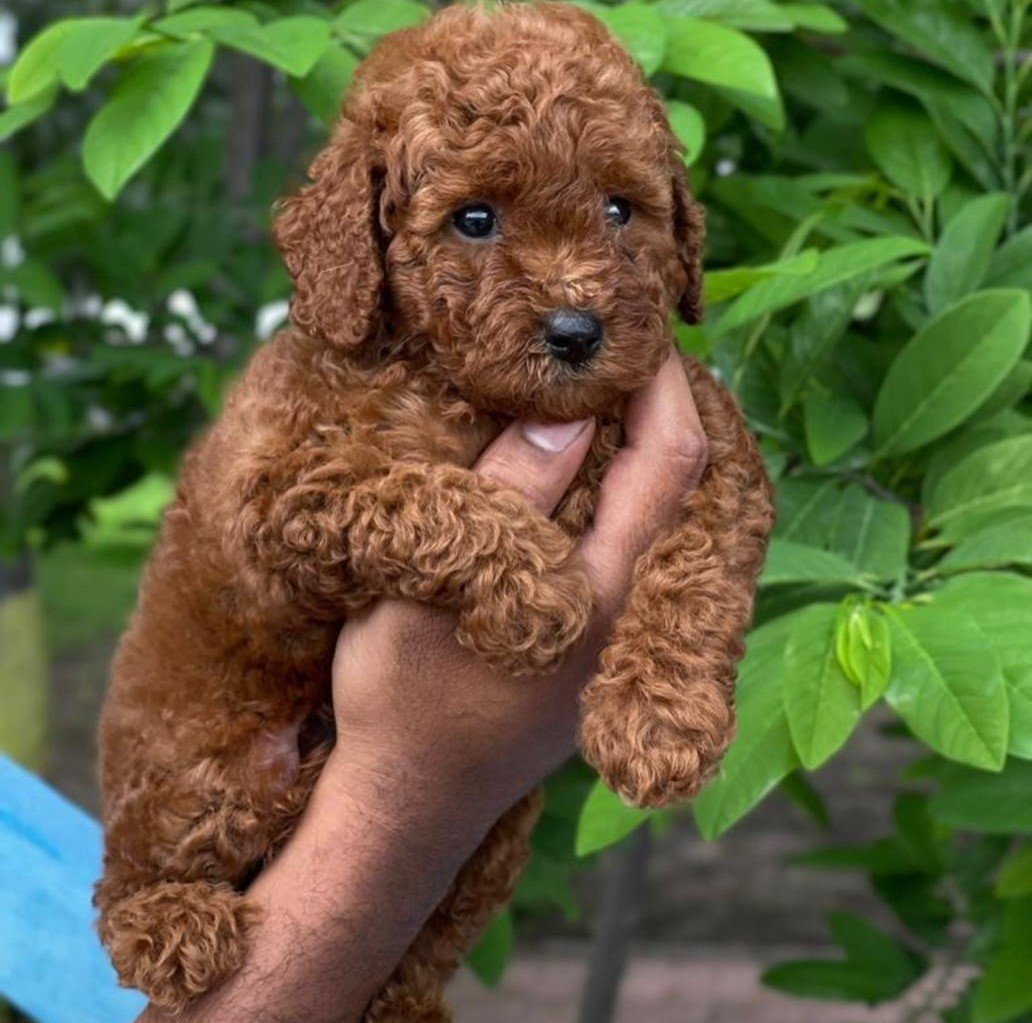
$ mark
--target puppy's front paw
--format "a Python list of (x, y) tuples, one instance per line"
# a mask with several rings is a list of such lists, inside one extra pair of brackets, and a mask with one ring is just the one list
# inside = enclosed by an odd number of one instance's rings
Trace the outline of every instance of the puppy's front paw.
[(582, 635), (591, 614), (592, 597), (586, 576), (576, 567), (568, 565), (560, 570), (536, 576), (528, 571), (501, 573), (492, 586), (482, 587), (477, 597), (460, 614), (457, 636), (460, 643), (487, 661), (515, 674), (545, 671), (555, 667), (569, 648)]
[(590, 683), (582, 698), (581, 747), (584, 759), (598, 772), (604, 783), (630, 805), (642, 807), (664, 807), (693, 798), (714, 773), (734, 733), (734, 711), (724, 700), (714, 700), (708, 708), (681, 698), (671, 706), (654, 705), (633, 688), (607, 688), (603, 677)]

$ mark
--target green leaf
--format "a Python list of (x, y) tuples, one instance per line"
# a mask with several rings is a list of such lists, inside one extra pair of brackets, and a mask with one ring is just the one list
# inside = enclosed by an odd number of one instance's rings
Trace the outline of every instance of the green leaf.
[(646, 75), (652, 75), (661, 65), (666, 47), (666, 27), (662, 17), (655, 7), (636, 2), (632, 2), (613, 7), (597, 7), (597, 14), (642, 68)]
[(963, 15), (955, 5), (941, 3), (936, 0), (858, 0), (859, 6), (885, 29), (961, 79), (970, 82), (987, 94), (991, 91), (994, 75), (992, 52), (970, 18)]
[(926, 511), (929, 526), (939, 529), (941, 538), (954, 541), (984, 527), (987, 518), (1003, 509), (1032, 507), (1032, 434), (1021, 434), (988, 444), (969, 453), (938, 479), (927, 500)]
[(722, 335), (761, 316), (778, 311), (819, 292), (862, 276), (873, 270), (912, 256), (927, 254), (928, 246), (915, 238), (889, 236), (862, 240), (833, 248), (821, 253), (818, 265), (812, 273), (802, 276), (781, 275), (761, 282), (739, 298), (715, 324), (713, 330), (715, 335)]
[(943, 571), (960, 571), (975, 568), (1005, 567), (1009, 565), (1019, 565), (1032, 567), (1032, 511), (989, 527), (965, 538), (939, 563), (938, 568)]
[(881, 931), (862, 918), (851, 913), (837, 912), (829, 915), (829, 925), (836, 943), (843, 949), (848, 960), (860, 964), (882, 977), (887, 989), (895, 992), (886, 996), (891, 999), (902, 992), (923, 973), (923, 964), (903, 945), (894, 938)]
[(926, 324), (902, 350), (889, 369), (876, 401), (873, 417), (874, 437), (880, 456), (899, 455), (925, 445), (964, 422), (1017, 364), (1027, 343), (1032, 316), (1032, 303), (1025, 292), (1002, 289), (978, 292), (960, 301)]
[(739, 295), (760, 282), (779, 275), (805, 276), (813, 272), (819, 264), (819, 252), (815, 249), (807, 249), (797, 255), (759, 266), (742, 266), (727, 270), (712, 271), (706, 274), (704, 280), (704, 299), (707, 305), (726, 301)]
[(805, 582), (820, 582), (859, 585), (861, 581), (860, 576), (855, 567), (838, 554), (815, 547), (775, 537), (770, 543), (766, 562), (760, 581), (763, 586)]
[(697, 109), (689, 104), (675, 100), (668, 100), (666, 106), (670, 125), (678, 139), (684, 147), (683, 159), (686, 165), (691, 166), (696, 160), (704, 148), (706, 136), (706, 127), (702, 116)]
[(666, 14), (667, 46), (662, 65), (663, 70), (722, 88), (729, 100), (766, 125), (777, 130), (784, 125), (784, 114), (775, 76), (767, 55), (752, 39), (737, 30), (724, 25), (687, 16)]
[(953, 771), (942, 781), (940, 791), (930, 800), (930, 809), (936, 819), (954, 828), (999, 835), (1032, 834), (1032, 762), (1012, 759), (1007, 762), (1005, 769), (998, 773), (990, 773), (968, 769)]
[(777, 491), (777, 514), (774, 535), (784, 540), (804, 543), (809, 546), (825, 546), (833, 528), (839, 499), (838, 482), (834, 479), (821, 480), (811, 479), (789, 479), (782, 482)]
[(19, 131), (33, 123), (47, 113), (53, 106), (58, 93), (58, 86), (54, 84), (36, 93), (29, 99), (8, 107), (0, 116), (0, 142), (5, 141)]
[(748, 636), (746, 656), (741, 664), (737, 688), (738, 728), (736, 736), (724, 760), (719, 776), (702, 791), (693, 804), (696, 822), (703, 837), (710, 841), (725, 832), (759, 802), (787, 775), (799, 765), (790, 734), (783, 701), (784, 647), (795, 616), (787, 615), (755, 630)]
[(140, 56), (129, 66), (107, 102), (92, 119), (86, 130), (83, 146), (83, 159), (86, 173), (105, 197), (112, 201), (130, 177), (143, 165), (182, 122), (200, 91), (212, 62), (214, 47), (209, 41), (199, 40), (194, 42), (172, 43), (153, 48)]
[(98, 71), (116, 54), (134, 38), (145, 20), (145, 16), (141, 15), (133, 18), (90, 18), (76, 19), (71, 30), (64, 40), (57, 55), (60, 65), (59, 72), (61, 80), (73, 91), (82, 91)]
[(817, 769), (846, 742), (861, 717), (860, 692), (843, 673), (837, 658), (835, 641), (839, 607), (835, 604), (813, 604), (796, 616), (786, 644), (783, 685), (785, 705), (791, 735), (802, 765), (809, 770)]
[(984, 572), (955, 577), (934, 593), (934, 605), (966, 618), (980, 630), (999, 659), (1009, 697), (1011, 722), (1008, 751), (1013, 755), (1032, 759), (1032, 639), (1028, 625), (1032, 618), (1032, 580), (1002, 572)]
[(1015, 898), (1032, 895), (1032, 846), (1024, 846), (1011, 855), (1001, 866), (997, 877), (995, 891), (1000, 898)]
[(1010, 902), (1005, 911), (998, 945), (989, 958), (982, 976), (976, 985), (972, 1010), (972, 1023), (1004, 1023), (1022, 1016), (1032, 1008), (1032, 985), (1029, 981), (1029, 968), (1032, 961), (1032, 898)]
[(250, 25), (231, 23), (213, 26), (209, 34), (220, 43), (255, 57), (296, 77), (303, 77), (311, 71), (328, 47), (330, 35), (330, 24), (321, 18), (302, 15), (274, 20), (267, 23)]
[(938, 605), (916, 607), (893, 613), (890, 619), (892, 638), (892, 679), (885, 697), (918, 738), (949, 759), (990, 770), (1000, 770), (1005, 760), (1009, 730), (1009, 702), (1000, 660), (980, 630), (969, 619)]
[(803, 398), (804, 429), (808, 453), (815, 466), (824, 466), (830, 464), (847, 452), (866, 435), (868, 427), (867, 417), (862, 407), (847, 394), (839, 392), (811, 393)]
[(908, 103), (894, 102), (884, 104), (877, 109), (867, 123), (866, 140), (868, 150), (875, 163), (894, 184), (908, 194), (926, 201), (935, 198), (944, 190), (950, 179), (952, 162), (931, 120), (919, 107)]
[(813, 3), (782, 3), (781, 11), (791, 19), (796, 29), (804, 30), (826, 34), (836, 34), (845, 32), (848, 28), (848, 23), (831, 8), (823, 4)]
[(514, 928), (511, 910), (505, 909), (494, 918), (482, 935), (479, 942), (467, 955), (467, 963), (480, 980), (488, 987), (494, 987), (499, 984), (504, 974), (514, 943)]
[(73, 30), (76, 19), (66, 19), (49, 25), (29, 42), (18, 56), (7, 78), (7, 97), (10, 104), (20, 104), (49, 88), (60, 80), (60, 66), (59, 57), (64, 42)]
[(781, 792), (823, 829), (829, 829), (831, 825), (830, 816), (825, 801), (804, 772), (797, 770), (789, 774), (780, 784)]
[(764, 31), (787, 32), (792, 31), (794, 24), (792, 17), (778, 5), (768, 0), (662, 0), (658, 7), (666, 13), (696, 17), (720, 22), (735, 28), (751, 31)]
[(974, 291), (983, 281), (998, 237), (1004, 225), (1010, 205), (1010, 197), (1002, 193), (982, 195), (967, 204), (947, 225), (932, 254), (924, 281), (925, 297), (929, 310), (934, 314)]
[(431, 12), (425, 5), (414, 0), (358, 0), (343, 10), (336, 20), (334, 29), (343, 34), (352, 34), (367, 37), (377, 37), (404, 28), (419, 24), (428, 19)]
[(309, 111), (325, 125), (331, 126), (340, 115), (343, 97), (352, 80), (359, 60), (343, 46), (331, 44), (326, 50), (312, 69), (304, 78), (291, 78), (290, 85)]
[(628, 806), (599, 780), (591, 790), (581, 810), (578, 821), (575, 848), (577, 856), (582, 857), (598, 851), (618, 842), (636, 829), (652, 816), (652, 811)]
[(884, 695), (891, 677), (891, 636), (887, 619), (883, 613), (866, 602), (846, 600), (842, 606), (836, 623), (835, 642), (836, 657), (843, 673), (860, 691), (860, 710), (867, 710)]
[(235, 8), (206, 5), (199, 5), (164, 18), (154, 24), (153, 28), (164, 35), (171, 35), (183, 39), (195, 39), (201, 36), (213, 34), (216, 29), (235, 28), (240, 31), (259, 30), (261, 26), (256, 16), (248, 11)]
[(860, 573), (884, 580), (896, 581), (905, 573), (910, 534), (910, 518), (906, 507), (898, 502), (875, 499), (858, 484), (852, 484), (844, 489), (839, 500), (828, 541), (828, 548), (852, 563)]
[(998, 287), (1014, 287), (1032, 290), (1032, 225), (1018, 232), (996, 250), (991, 259), (986, 275), (986, 283)]

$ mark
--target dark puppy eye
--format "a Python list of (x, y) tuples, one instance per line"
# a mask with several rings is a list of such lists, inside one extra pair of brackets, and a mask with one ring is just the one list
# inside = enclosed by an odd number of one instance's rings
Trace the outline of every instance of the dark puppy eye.
[(492, 236), (497, 228), (497, 217), (492, 207), (485, 203), (476, 203), (464, 207), (456, 211), (452, 216), (452, 222), (458, 232), (464, 236), (473, 239), (483, 239)]
[(623, 197), (613, 196), (607, 199), (605, 207), (605, 215), (607, 219), (617, 226), (623, 226), (628, 222), (631, 216), (631, 203)]

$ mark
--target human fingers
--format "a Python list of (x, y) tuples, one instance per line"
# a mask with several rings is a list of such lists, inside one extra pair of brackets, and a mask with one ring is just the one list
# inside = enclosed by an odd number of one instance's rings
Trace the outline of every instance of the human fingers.
[(582, 553), (599, 595), (621, 603), (631, 578), (635, 561), (663, 531), (676, 523), (687, 498), (698, 485), (708, 459), (707, 441), (680, 357), (673, 351), (654, 379), (630, 399), (625, 418), (625, 444), (615, 456), (603, 479), (594, 525), (583, 541)]

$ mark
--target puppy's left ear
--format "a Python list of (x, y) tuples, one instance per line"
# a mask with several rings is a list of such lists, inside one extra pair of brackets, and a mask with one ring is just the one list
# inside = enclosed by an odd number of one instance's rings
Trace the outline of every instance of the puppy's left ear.
[(702, 286), (703, 282), (702, 255), (705, 233), (705, 217), (703, 209), (693, 198), (688, 187), (687, 177), (679, 152), (672, 156), (673, 220), (678, 259), (685, 274), (686, 283), (678, 302), (678, 311), (687, 324), (699, 324), (703, 315)]
[(342, 347), (355, 346), (374, 335), (380, 326), (384, 280), (384, 252), (379, 222), (379, 181), (382, 175), (374, 168), (368, 131), (346, 118), (339, 121), (333, 140), (315, 159), (309, 171), (311, 182), (283, 203), (273, 232), (296, 287), (290, 311), (293, 322), (311, 336)]

